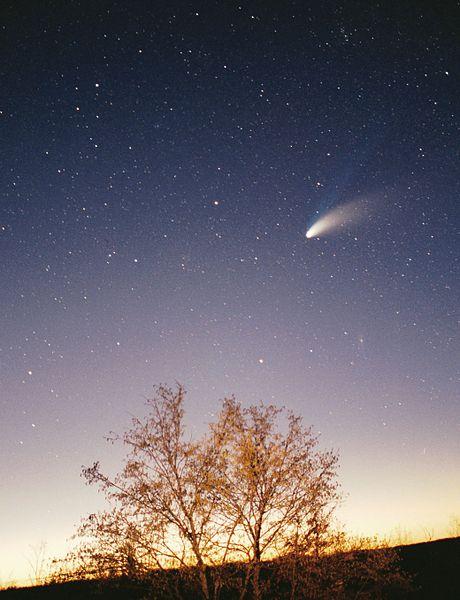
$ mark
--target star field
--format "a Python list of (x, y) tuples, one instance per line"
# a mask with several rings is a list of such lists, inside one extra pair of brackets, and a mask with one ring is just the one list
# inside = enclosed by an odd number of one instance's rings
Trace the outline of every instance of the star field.
[[(233, 393), (244, 402), (265, 401), (288, 406), (321, 432), (323, 445), (340, 448), (343, 490), (349, 494), (342, 516), (355, 531), (387, 534), (404, 527), (418, 537), (426, 526), (441, 534), (453, 513), (458, 515), (460, 437), (458, 307), (460, 294), (458, 260), (458, 43), (455, 38), (456, 5), (406, 1), (398, 5), (364, 2), (311, 4), (294, 2), (208, 3), (85, 2), (3, 3), (1, 13), (0, 94), (1, 159), (0, 216), (0, 475), (1, 581), (24, 578), (23, 556), (29, 545), (46, 539), (51, 552), (59, 552), (82, 515), (95, 510), (100, 500), (79, 478), (80, 466), (97, 459), (115, 469), (121, 456), (102, 439), (109, 430), (123, 431), (155, 383), (181, 381), (187, 389), (190, 426), (199, 430), (215, 411), (220, 397)], [(349, 202), (359, 202), (362, 219), (327, 236), (306, 240), (306, 231), (323, 213)]]

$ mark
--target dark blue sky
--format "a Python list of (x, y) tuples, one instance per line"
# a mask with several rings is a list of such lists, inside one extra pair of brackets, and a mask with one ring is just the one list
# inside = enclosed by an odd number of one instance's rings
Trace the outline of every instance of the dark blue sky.
[[(459, 470), (458, 215), (458, 12), (454, 2), (325, 2), (177, 3), (73, 2), (3, 2), (0, 11), (0, 178), (0, 302), (1, 514), (3, 580), (24, 577), (23, 553), (41, 539), (57, 552), (82, 514), (93, 511), (98, 499), (78, 478), (81, 464), (102, 458), (108, 468), (116, 468), (119, 456), (105, 446), (103, 436), (109, 429), (123, 430), (155, 383), (181, 381), (188, 390), (189, 425), (200, 430), (226, 394), (234, 393), (244, 402), (263, 400), (290, 407), (321, 431), (323, 443), (341, 450), (343, 487), (350, 495), (342, 515), (352, 529), (386, 534), (401, 526), (419, 536), (424, 526), (441, 533), (458, 506)], [(322, 214), (351, 202), (358, 204), (361, 220), (313, 240), (305, 232)]]

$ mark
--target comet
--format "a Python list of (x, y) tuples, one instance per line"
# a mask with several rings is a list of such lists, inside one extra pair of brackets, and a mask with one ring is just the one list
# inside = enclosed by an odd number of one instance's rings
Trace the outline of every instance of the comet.
[(361, 221), (365, 215), (363, 208), (363, 203), (360, 201), (353, 201), (337, 207), (331, 210), (319, 218), (306, 232), (306, 238), (317, 238), (332, 233)]

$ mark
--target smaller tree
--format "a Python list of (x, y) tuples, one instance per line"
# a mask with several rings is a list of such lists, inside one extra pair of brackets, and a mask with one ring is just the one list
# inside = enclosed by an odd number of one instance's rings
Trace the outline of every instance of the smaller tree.
[(42, 585), (46, 580), (46, 575), (49, 565), (50, 560), (47, 556), (46, 541), (41, 541), (36, 545), (30, 545), (30, 553), (25, 557), (30, 568), (30, 573), (29, 578), (31, 585)]
[(271, 405), (261, 405), (244, 408), (233, 398), (225, 400), (217, 422), (212, 425), (214, 446), (219, 449), (218, 488), (223, 529), (230, 533), (228, 546), (231, 557), (243, 561), (245, 574), (241, 586), (240, 599), (250, 595), (258, 600), (268, 582), (261, 583), (261, 562), (292, 552), (292, 539), (302, 540), (303, 544), (316, 548), (321, 545), (331, 526), (331, 516), (339, 497), (336, 470), (338, 458), (334, 452), (318, 451), (318, 440), (311, 429), (303, 426), (301, 418)]

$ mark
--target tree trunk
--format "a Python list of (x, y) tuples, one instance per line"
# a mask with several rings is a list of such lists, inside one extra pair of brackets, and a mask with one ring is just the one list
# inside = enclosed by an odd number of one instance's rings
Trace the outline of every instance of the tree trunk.
[(209, 586), (206, 571), (206, 565), (202, 563), (198, 564), (199, 574), (200, 583), (203, 596), (206, 600), (211, 600), (210, 595)]
[[(253, 579), (253, 584), (254, 600), (261, 600), (260, 578), (261, 554), (258, 539), (255, 549), (254, 556)], [(260, 533), (260, 527), (259, 530)]]
[(253, 580), (254, 600), (260, 600), (261, 598), (260, 581), (260, 562), (259, 560), (254, 564)]
[(242, 587), (239, 596), (239, 600), (244, 600), (246, 599), (252, 573), (252, 563), (246, 563), (244, 577), (242, 584)]
[(292, 562), (291, 577), (290, 575), (291, 583), (291, 587), (290, 600), (295, 600), (297, 592), (297, 555), (294, 555), (294, 558)]

